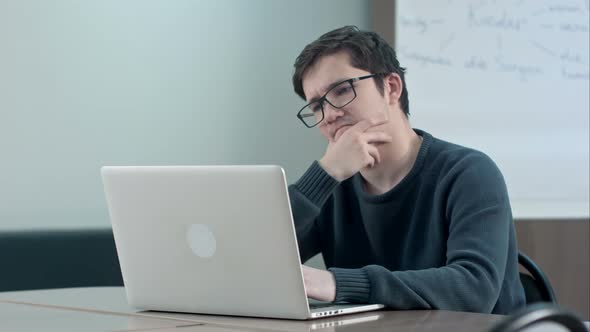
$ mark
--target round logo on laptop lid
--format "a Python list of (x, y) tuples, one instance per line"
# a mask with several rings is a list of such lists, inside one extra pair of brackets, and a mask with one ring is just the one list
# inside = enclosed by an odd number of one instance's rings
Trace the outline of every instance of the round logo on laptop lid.
[(187, 234), (187, 241), (193, 253), (198, 256), (204, 258), (208, 258), (212, 257), (215, 253), (216, 249), (216, 241), (215, 237), (213, 233), (209, 227), (203, 224), (193, 224), (189, 226)]

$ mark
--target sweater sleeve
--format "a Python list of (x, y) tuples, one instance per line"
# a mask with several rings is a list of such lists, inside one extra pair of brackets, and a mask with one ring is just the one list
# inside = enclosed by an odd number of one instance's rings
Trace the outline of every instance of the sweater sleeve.
[(371, 265), (358, 269), (331, 268), (336, 280), (336, 301), (371, 303), (380, 303), (395, 309), (441, 309), (490, 313), (498, 299), (504, 276), (508, 254), (509, 234), (512, 217), (506, 186), (501, 173), (492, 160), (483, 154), (472, 154), (464, 158), (455, 165), (454, 175), (448, 179), (448, 184), (440, 184), (446, 191), (446, 217), (449, 226), (445, 266), (413, 271), (390, 271), (381, 266)]
[(320, 252), (320, 243), (317, 224), (317, 220), (323, 206), (339, 183), (339, 182), (326, 173), (316, 160), (312, 164), (297, 182), (289, 186), (289, 194), (296, 232), (301, 260), (304, 262), (316, 254)]

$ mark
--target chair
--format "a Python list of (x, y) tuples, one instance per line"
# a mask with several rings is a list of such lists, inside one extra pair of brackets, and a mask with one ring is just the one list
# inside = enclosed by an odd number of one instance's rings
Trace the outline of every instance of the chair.
[(553, 304), (545, 303), (538, 303), (524, 308), (512, 315), (505, 318), (493, 326), (490, 332), (507, 332), (532, 331), (531, 327), (549, 322), (560, 325), (570, 332), (586, 332), (588, 331), (582, 321), (577, 315), (570, 311)]
[(9, 231), (0, 232), (0, 291), (9, 291), (58, 288), (100, 286), (122, 286), (123, 282), (112, 231), (109, 227), (109, 229)]
[(526, 303), (529, 304), (539, 302), (546, 302), (557, 303), (557, 301), (552, 287), (548, 279), (539, 266), (534, 263), (533, 260), (521, 252), (519, 252), (518, 259), (519, 264), (524, 267), (524, 269), (530, 274), (520, 273), (520, 279), (525, 291)]

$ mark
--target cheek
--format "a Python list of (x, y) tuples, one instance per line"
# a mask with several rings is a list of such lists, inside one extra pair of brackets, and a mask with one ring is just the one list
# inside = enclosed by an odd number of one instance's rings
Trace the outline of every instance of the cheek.
[[(383, 98), (375, 98), (371, 99), (369, 98), (361, 99), (355, 108), (355, 112), (354, 114), (356, 119), (360, 120), (372, 118), (381, 119), (385, 116), (387, 108), (387, 104), (383, 100)], [(364, 106), (357, 106), (362, 105)]]
[(365, 119), (371, 116), (375, 111), (376, 99), (366, 94), (364, 95), (357, 95), (357, 97), (352, 103), (348, 105), (349, 107), (347, 112), (351, 119), (355, 119), (360, 120)]

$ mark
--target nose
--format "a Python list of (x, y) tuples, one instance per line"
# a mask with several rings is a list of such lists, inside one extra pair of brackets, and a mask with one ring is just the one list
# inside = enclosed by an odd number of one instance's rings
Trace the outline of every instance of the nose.
[(326, 121), (326, 123), (330, 123), (334, 122), (337, 118), (341, 117), (344, 113), (342, 109), (339, 109), (334, 107), (328, 103), (324, 103), (324, 121)]

